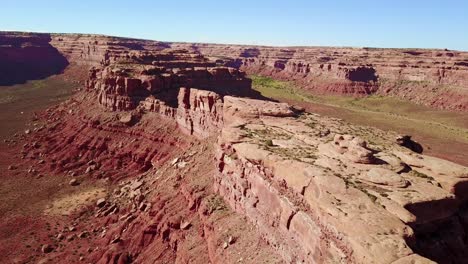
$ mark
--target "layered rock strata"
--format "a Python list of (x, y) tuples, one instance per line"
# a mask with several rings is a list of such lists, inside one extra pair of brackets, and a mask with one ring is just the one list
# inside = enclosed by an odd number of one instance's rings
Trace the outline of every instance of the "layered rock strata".
[[(429, 56), (427, 50), (418, 52), (363, 49), (305, 49), (249, 48), (238, 46), (173, 44), (97, 36), (71, 35), (52, 35), (45, 38), (74, 63), (92, 65), (85, 88), (66, 103), (50, 109), (41, 117), (45, 125), (27, 133), (29, 141), (21, 150), (21, 157), (48, 172), (78, 174), (121, 183), (121, 187), (89, 211), (87, 207), (78, 213), (77, 222), (85, 216), (97, 218), (101, 228), (91, 233), (89, 260), (98, 263), (117, 263), (173, 261), (201, 263), (206, 258), (215, 263), (238, 261), (242, 247), (233, 255), (228, 251), (233, 243), (240, 243), (249, 254), (255, 255), (248, 243), (254, 241), (261, 252), (280, 254), (250, 258), (257, 263), (264, 261), (294, 263), (431, 263), (462, 263), (467, 258), (468, 206), (468, 168), (440, 159), (415, 153), (409, 138), (394, 141), (396, 134), (375, 129), (350, 125), (340, 120), (299, 111), (286, 104), (248, 98), (257, 96), (241, 68), (254, 73), (262, 73), (329, 88), (324, 92), (336, 91), (362, 95), (382, 92), (382, 79), (389, 65), (354, 62), (356, 54), (367, 56), (391, 53), (395, 56)], [(452, 68), (438, 83), (464, 86), (464, 65), (458, 60), (466, 54), (441, 51), (440, 58), (451, 57), (458, 68)], [(220, 238), (218, 231), (228, 226), (231, 219), (237, 219), (237, 228), (248, 225), (236, 242), (231, 236)], [(209, 190), (210, 186), (238, 215), (229, 215), (222, 202)], [(297, 57), (306, 57), (321, 63), (308, 65)], [(463, 110), (466, 104), (456, 105), (446, 101), (448, 108)], [(421, 68), (412, 68), (402, 75), (407, 79)], [(261, 237), (263, 242), (244, 237), (250, 232), (254, 238)], [(36, 174), (36, 169), (31, 167), (27, 173)], [(192, 251), (202, 241), (202, 249)], [(346, 57), (346, 62), (334, 63)], [(239, 214), (248, 220), (239, 220)]]
[[(464, 222), (458, 219), (465, 211), (468, 168), (442, 160), (417, 154), (393, 141), (383, 140), (382, 145), (368, 145), (362, 137), (348, 133), (354, 129), (338, 120), (325, 118), (310, 114), (299, 114), (287, 104), (235, 97), (216, 93), (215, 83), (204, 87), (196, 79), (190, 79), (192, 84), (209, 90), (182, 87), (183, 82), (174, 82), (174, 86), (160, 86), (142, 85), (144, 77), (133, 78), (117, 76), (107, 66), (100, 77), (92, 69), (87, 90), (101, 106), (114, 111), (134, 111), (144, 114), (154, 112), (175, 120), (182, 131), (204, 138), (219, 134), (217, 157), (219, 173), (215, 174), (214, 188), (229, 204), (237, 212), (247, 216), (264, 236), (268, 243), (279, 251), (286, 262), (300, 262), (407, 263), (416, 261), (431, 263), (419, 254), (439, 260), (439, 256), (430, 255), (429, 242), (423, 236), (444, 231), (439, 223), (447, 221), (458, 221), (456, 227), (463, 238), (466, 228)], [(109, 107), (100, 95), (108, 91), (119, 93), (130, 102), (134, 96), (142, 97), (138, 103), (122, 107)], [(454, 252), (454, 260), (463, 258), (467, 246), (462, 240), (445, 238), (438, 242), (448, 245), (446, 249)], [(233, 69), (220, 68), (225, 72), (236, 72), (236, 80), (242, 82), (242, 74)], [(375, 137), (375, 131), (370, 131), (362, 136)], [(208, 69), (202, 69), (204, 73), (191, 76), (205, 76)], [(119, 69), (119, 73), (130, 71)]]

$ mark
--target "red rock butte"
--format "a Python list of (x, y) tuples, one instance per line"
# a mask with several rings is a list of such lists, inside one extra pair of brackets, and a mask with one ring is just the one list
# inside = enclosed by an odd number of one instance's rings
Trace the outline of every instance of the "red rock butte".
[[(68, 181), (74, 177), (69, 187), (81, 191), (70, 198), (77, 205), (67, 209), (58, 206), (65, 198), (56, 199), (41, 214), (42, 220), (58, 219), (59, 229), (36, 231), (45, 237), (28, 250), (12, 252), (17, 244), (11, 241), (0, 249), (0, 256), (20, 262), (71, 263), (82, 261), (88, 263), (461, 263), (468, 258), (468, 168), (446, 160), (424, 155), (409, 137), (397, 137), (396, 133), (349, 124), (342, 120), (306, 112), (289, 104), (268, 100), (251, 88), (251, 81), (245, 74), (258, 74), (292, 82), (306, 91), (318, 94), (364, 97), (372, 94), (398, 97), (437, 109), (468, 112), (468, 53), (443, 50), (311, 47), (275, 47), (162, 42), (94, 35), (0, 32), (0, 85), (11, 85), (62, 73), (69, 76), (85, 68), (87, 76), (75, 75), (81, 82), (81, 89), (69, 99), (38, 114), (37, 118), (43, 125), (23, 136), (21, 146), (7, 151), (18, 151), (20, 155), (8, 172), (29, 177), (40, 175), (60, 175)], [(87, 188), (104, 185), (103, 195), (82, 201), (78, 198), (88, 193), (81, 181), (89, 183)]]

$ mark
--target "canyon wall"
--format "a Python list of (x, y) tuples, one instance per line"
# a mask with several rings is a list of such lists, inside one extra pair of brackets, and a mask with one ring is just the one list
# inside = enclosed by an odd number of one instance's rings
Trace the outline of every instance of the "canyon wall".
[[(172, 54), (169, 59), (183, 54), (185, 58), (184, 66), (194, 63), (195, 67), (182, 69), (163, 62), (157, 63), (154, 58), (168, 51), (154, 52), (149, 63), (115, 64), (91, 69), (86, 91), (101, 108), (120, 113), (132, 112), (132, 116), (121, 121), (130, 123), (133, 117), (154, 113), (175, 121), (181, 131), (199, 138), (218, 137), (216, 156), (218, 172), (213, 175), (215, 192), (222, 196), (237, 213), (245, 215), (273, 249), (280, 253), (285, 262), (326, 263), (433, 263), (427, 257), (442, 262), (458, 261), (466, 257), (467, 244), (463, 242), (466, 235), (466, 200), (468, 168), (447, 161), (418, 154), (389, 139), (396, 136), (373, 130), (367, 132), (338, 120), (300, 112), (286, 104), (241, 97), (249, 94), (250, 84), (239, 70), (232, 68), (198, 65), (205, 59), (180, 50), (178, 55)], [(360, 137), (381, 138), (383, 143), (369, 145)], [(365, 78), (348, 71), (345, 78)], [(452, 252), (453, 257), (445, 258), (443, 252)], [(438, 252), (432, 249), (433, 242), (438, 244)], [(454, 223), (448, 228), (446, 222)], [(449, 232), (458, 236), (447, 236)], [(143, 61), (136, 56), (136, 61)]]
[[(179, 255), (165, 260), (187, 262), (192, 257), (200, 262), (203, 255), (216, 264), (227, 259), (225, 251), (233, 243), (241, 243), (250, 232), (261, 237), (264, 243), (258, 251), (277, 253), (282, 263), (425, 263), (462, 263), (467, 257), (468, 209), (468, 168), (454, 163), (413, 152), (398, 143), (395, 133), (347, 124), (341, 120), (303, 112), (286, 104), (260, 100), (243, 71), (265, 74), (302, 83), (314, 82), (317, 92), (362, 95), (383, 93), (382, 78), (396, 78), (390, 66), (356, 62), (350, 63), (357, 54), (375, 51), (367, 49), (325, 49), (319, 64), (307, 63), (303, 57), (317, 58), (323, 48), (305, 48), (298, 54), (292, 49), (268, 48), (248, 48), (240, 46), (165, 43), (84, 35), (50, 35), (44, 42), (55, 46), (71, 64), (91, 66), (84, 88), (67, 102), (42, 113), (45, 125), (27, 132), (31, 141), (24, 145), (20, 155), (49, 172), (85, 174), (110, 181), (123, 180), (122, 188), (109, 195), (108, 202), (83, 211), (105, 227), (89, 234), (99, 246), (90, 255), (96, 263), (131, 263), (132, 258), (142, 262), (159, 259), (154, 253)], [(216, 221), (209, 222), (210, 212), (222, 209), (222, 202), (207, 199), (201, 202), (212, 188), (237, 214), (246, 217), (250, 230), (237, 240), (228, 238), (220, 245), (210, 241), (224, 226), (218, 226)], [(455, 87), (466, 85), (464, 65), (452, 68), (437, 82), (429, 77), (427, 67), (420, 77), (431, 84), (446, 84)], [(202, 255), (186, 256), (180, 248), (185, 238), (184, 229), (197, 224), (194, 241), (208, 241)], [(464, 52), (447, 55), (448, 51), (437, 58), (458, 63)], [(463, 99), (460, 106), (444, 100), (448, 109), (466, 110)], [(420, 68), (410, 68), (401, 78), (415, 77)], [(342, 59), (322, 58), (330, 52)], [(403, 56), (425, 56), (423, 51)], [(254, 249), (245, 244), (245, 251), (254, 254)], [(154, 192), (154, 200), (147, 200), (149, 192)], [(376, 52), (391, 53), (393, 49)], [(397, 87), (393, 91), (401, 96)]]
[(58, 50), (70, 61), (82, 65), (100, 66), (99, 65), (114, 63), (116, 59), (122, 60), (125, 58), (131, 61), (133, 55), (130, 51), (139, 52), (137, 51), (151, 50), (156, 51), (164, 49), (168, 47), (167, 44), (156, 41), (149, 41), (115, 37), (100, 35), (78, 34), (50, 34), (51, 39), (50, 44)]

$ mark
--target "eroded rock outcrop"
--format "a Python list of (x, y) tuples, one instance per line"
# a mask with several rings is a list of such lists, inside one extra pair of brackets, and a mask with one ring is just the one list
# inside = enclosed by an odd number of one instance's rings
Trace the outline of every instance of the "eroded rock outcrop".
[(112, 67), (106, 67), (102, 69), (92, 69), (90, 72), (90, 77), (86, 84), (87, 89), (94, 91), (98, 94), (99, 103), (110, 109), (115, 111), (128, 110), (136, 108), (140, 102), (151, 96), (158, 99), (168, 105), (177, 107), (177, 99), (178, 89), (182, 87), (196, 88), (214, 91), (221, 95), (226, 94), (234, 94), (247, 96), (254, 93), (250, 88), (250, 81), (244, 77), (243, 73), (235, 69), (222, 67), (197, 67), (193, 68), (177, 69), (149, 66), (145, 67), (137, 66), (141, 69), (136, 68), (128, 69), (116, 69)]
[[(309, 114), (294, 116), (291, 110), (275, 103), (271, 103), (272, 114), (261, 114), (268, 111), (268, 105), (261, 101), (225, 97), (224, 126), (219, 139), (218, 165), (219, 171), (215, 181), (215, 188), (235, 210), (249, 217), (265, 235), (272, 245), (280, 251), (287, 262), (299, 261), (329, 263), (341, 262), (350, 263), (387, 263), (413, 261), (431, 263), (414, 252), (425, 255), (429, 253), (424, 247), (423, 226), (434, 225), (436, 230), (445, 228), (436, 224), (450, 219), (463, 212), (461, 204), (466, 203), (463, 188), (468, 168), (435, 158), (412, 154), (394, 144), (384, 149), (374, 150), (362, 138), (340, 134), (320, 136), (323, 129), (344, 131), (343, 123)], [(453, 259), (461, 260), (467, 247), (460, 239), (438, 241), (452, 245), (448, 247), (455, 251)], [(463, 234), (468, 227), (459, 222), (456, 226)], [(447, 171), (443, 176), (436, 172)], [(435, 257), (439, 262), (444, 256)]]

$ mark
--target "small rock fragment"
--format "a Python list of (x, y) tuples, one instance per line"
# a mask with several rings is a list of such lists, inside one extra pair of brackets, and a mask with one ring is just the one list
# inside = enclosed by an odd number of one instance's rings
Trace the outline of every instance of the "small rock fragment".
[(95, 165), (94, 165), (87, 167), (87, 168), (85, 172), (85, 174), (87, 174), (91, 172), (95, 169)]
[(78, 236), (80, 238), (86, 238), (87, 237), (89, 233), (86, 231), (81, 232)]
[(72, 179), (71, 181), (70, 179), (69, 185), (74, 186), (80, 185), (79, 184), (79, 183), (76, 179)]
[(113, 244), (117, 243), (121, 241), (120, 237), (117, 236), (115, 237), (111, 240), (111, 244)]
[(186, 167), (187, 163), (188, 162), (183, 161), (185, 162), (181, 162), (177, 163), (177, 168), (182, 168)]
[(190, 228), (191, 224), (189, 221), (185, 221), (180, 224), (180, 228), (183, 230), (185, 230), (189, 228)]
[(98, 200), (97, 199), (96, 206), (101, 207), (103, 207), (106, 203), (106, 199), (104, 198), (102, 198)]
[(44, 253), (48, 253), (52, 252), (53, 248), (51, 245), (47, 244), (46, 244), (42, 246), (41, 251)]

